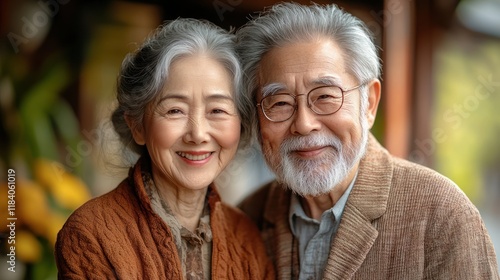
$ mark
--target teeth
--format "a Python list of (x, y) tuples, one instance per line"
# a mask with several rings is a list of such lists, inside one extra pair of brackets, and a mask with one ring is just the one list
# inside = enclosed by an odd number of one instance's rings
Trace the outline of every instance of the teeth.
[(211, 153), (207, 153), (202, 155), (194, 155), (182, 152), (178, 152), (176, 153), (182, 157), (186, 158), (193, 161), (198, 161), (203, 160), (207, 158), (211, 155)]

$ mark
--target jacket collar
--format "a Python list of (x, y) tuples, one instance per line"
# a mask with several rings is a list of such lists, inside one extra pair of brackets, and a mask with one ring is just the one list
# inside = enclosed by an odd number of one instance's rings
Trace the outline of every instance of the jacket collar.
[(351, 208), (355, 208), (364, 216), (367, 221), (372, 221), (378, 218), (384, 214), (386, 210), (389, 193), (393, 175), (393, 166), (392, 159), (387, 150), (382, 147), (374, 137), (370, 134), (367, 150), (363, 158), (360, 163), (358, 176), (347, 203)]

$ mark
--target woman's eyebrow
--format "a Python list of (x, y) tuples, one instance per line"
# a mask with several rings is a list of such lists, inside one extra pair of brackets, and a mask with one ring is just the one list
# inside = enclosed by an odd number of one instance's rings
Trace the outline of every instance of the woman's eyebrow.
[(173, 93), (175, 94), (168, 94), (163, 96), (158, 100), (157, 105), (161, 104), (164, 101), (170, 99), (187, 100), (188, 100), (188, 97), (184, 95), (180, 94), (179, 94)]
[(204, 98), (206, 100), (221, 100), (234, 101), (232, 96), (226, 94), (214, 93), (209, 95)]
[[(158, 100), (157, 105), (158, 105), (167, 100), (173, 100), (186, 101), (186, 102), (190, 99), (188, 96), (181, 94), (168, 94), (163, 96)], [(214, 93), (215, 94), (210, 94), (204, 97), (205, 102), (206, 101), (219, 100), (225, 100), (229, 101), (234, 102), (234, 101), (233, 97), (226, 94)]]

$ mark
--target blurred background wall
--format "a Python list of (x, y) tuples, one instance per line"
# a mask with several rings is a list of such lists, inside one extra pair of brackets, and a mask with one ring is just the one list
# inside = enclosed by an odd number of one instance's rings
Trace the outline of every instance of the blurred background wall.
[[(9, 228), (1, 227), (0, 275), (5, 279), (55, 279), (56, 272), (53, 259), (53, 245), (58, 231), (69, 214), (87, 200), (112, 189), (126, 176), (127, 170), (134, 158), (125, 153), (112, 132), (109, 115), (114, 106), (116, 77), (123, 57), (135, 49), (149, 33), (165, 20), (180, 17), (205, 18), (225, 28), (237, 28), (262, 9), (279, 1), (265, 0), (205, 0), (157, 1), (5, 0), (0, 2), (0, 223), (7, 223), (9, 217), (16, 217), (16, 273), (7, 271)], [(334, 3), (364, 20), (375, 36), (383, 63), (383, 96), (373, 133), (393, 154), (436, 169), (456, 182), (480, 210), (499, 254), (500, 250), (500, 113), (500, 0), (417, 0), (333, 1), (321, 0), (316, 3)], [(257, 187), (273, 178), (262, 160), (257, 146), (242, 151), (217, 181), (224, 200), (234, 205)], [(8, 172), (15, 170), (16, 190), (14, 216), (8, 213)]]

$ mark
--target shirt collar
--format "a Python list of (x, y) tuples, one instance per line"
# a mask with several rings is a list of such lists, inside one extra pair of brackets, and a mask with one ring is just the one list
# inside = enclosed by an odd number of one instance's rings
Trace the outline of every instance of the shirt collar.
[[(310, 222), (318, 223), (319, 222), (307, 216), (300, 202), (299, 196), (296, 194), (291, 194), (291, 201), (289, 211), (289, 224), (294, 235), (296, 233), (295, 228), (295, 221), (294, 216)], [(332, 212), (334, 220), (339, 220), (341, 217), (346, 204), (347, 200), (356, 180), (358, 172), (357, 171), (353, 179), (346, 190), (340, 198), (333, 207), (325, 211), (322, 215), (327, 212)]]

